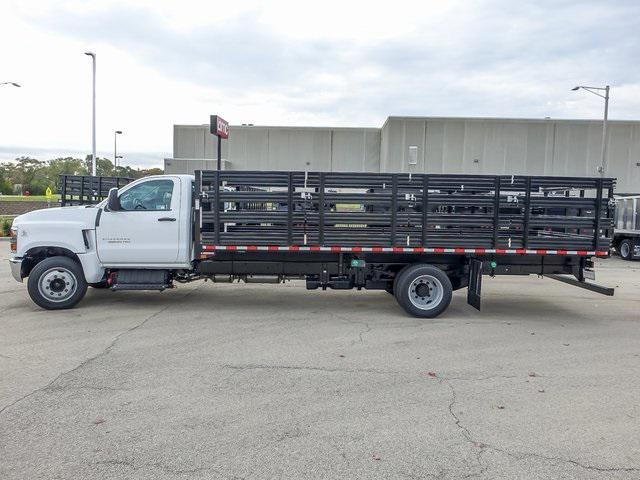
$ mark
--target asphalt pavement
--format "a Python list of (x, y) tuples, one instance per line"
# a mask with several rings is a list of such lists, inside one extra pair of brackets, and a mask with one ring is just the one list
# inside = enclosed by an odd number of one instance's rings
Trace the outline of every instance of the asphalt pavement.
[(301, 281), (280, 285), (232, 285), (197, 282), (161, 293), (94, 290), (73, 311), (42, 311), (30, 301), (25, 286), (12, 280), (7, 264), (8, 244), (0, 242), (0, 473), (1, 479), (218, 479), (325, 478), (636, 479), (640, 476), (640, 264), (614, 259), (599, 261), (597, 282), (618, 287), (614, 297), (605, 297), (548, 279), (533, 277), (484, 278), (482, 313), (466, 305), (466, 290), (456, 292), (449, 311), (435, 320), (420, 320), (407, 316), (388, 293), (376, 291), (306, 291)]

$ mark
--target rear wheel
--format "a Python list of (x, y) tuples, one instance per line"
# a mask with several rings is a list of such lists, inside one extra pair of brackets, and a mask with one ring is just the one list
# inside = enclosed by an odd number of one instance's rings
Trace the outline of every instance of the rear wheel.
[(620, 242), (618, 249), (621, 257), (626, 260), (631, 260), (633, 256), (633, 251), (634, 247), (633, 242), (629, 239), (625, 239)]
[(398, 302), (400, 302), (398, 299), (397, 295), (398, 289), (398, 281), (402, 276), (405, 271), (411, 267), (413, 266), (411, 265), (406, 265), (406, 266), (402, 268), (399, 272), (397, 272), (394, 278), (393, 285), (392, 293)]
[(430, 265), (421, 264), (409, 266), (401, 271), (396, 282), (395, 296), (400, 305), (409, 313), (414, 316), (424, 318), (434, 318), (444, 311), (449, 306), (452, 296), (452, 286), (448, 276), (440, 269)]
[(72, 308), (85, 296), (87, 289), (87, 284), (81, 266), (71, 258), (60, 256), (47, 258), (36, 265), (30, 272), (27, 285), (29, 295), (34, 302), (41, 307), (50, 310)]

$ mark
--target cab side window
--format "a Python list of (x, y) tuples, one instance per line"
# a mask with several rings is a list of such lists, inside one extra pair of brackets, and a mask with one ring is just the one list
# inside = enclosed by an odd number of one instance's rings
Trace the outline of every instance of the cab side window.
[(130, 188), (119, 196), (121, 209), (125, 211), (159, 211), (171, 209), (171, 202), (174, 184), (172, 180), (163, 179), (161, 180), (152, 180), (144, 182)]

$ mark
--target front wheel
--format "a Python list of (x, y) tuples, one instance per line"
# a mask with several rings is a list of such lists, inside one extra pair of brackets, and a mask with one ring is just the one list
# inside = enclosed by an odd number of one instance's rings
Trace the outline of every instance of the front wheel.
[(424, 318), (434, 318), (444, 311), (450, 304), (453, 289), (449, 277), (440, 269), (431, 265), (419, 264), (410, 266), (401, 271), (397, 280), (395, 295), (398, 302), (407, 312), (414, 316)]
[(39, 306), (45, 309), (51, 310), (72, 308), (83, 298), (87, 290), (87, 284), (81, 266), (71, 258), (62, 256), (47, 258), (39, 263), (31, 270), (27, 284), (28, 292), (32, 300)]

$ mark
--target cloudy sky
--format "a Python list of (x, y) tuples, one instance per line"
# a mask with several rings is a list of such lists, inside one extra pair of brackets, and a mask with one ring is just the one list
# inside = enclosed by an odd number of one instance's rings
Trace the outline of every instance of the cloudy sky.
[(91, 50), (98, 54), (97, 150), (103, 155), (112, 155), (114, 129), (125, 131), (119, 142), (127, 163), (137, 166), (159, 166), (172, 149), (172, 124), (207, 123), (209, 113), (219, 113), (233, 124), (336, 126), (380, 126), (388, 115), (600, 118), (603, 101), (583, 91), (571, 92), (573, 85), (613, 85), (610, 117), (617, 119), (640, 119), (640, 2), (636, 0), (580, 1), (439, 0), (435, 1), (250, 1), (236, 2), (139, 0), (63, 1), (2, 0), (0, 12), (0, 81), (18, 81), (23, 88), (0, 86), (0, 161), (24, 154), (44, 159), (60, 155), (84, 155), (90, 151), (91, 64), (84, 51)]

